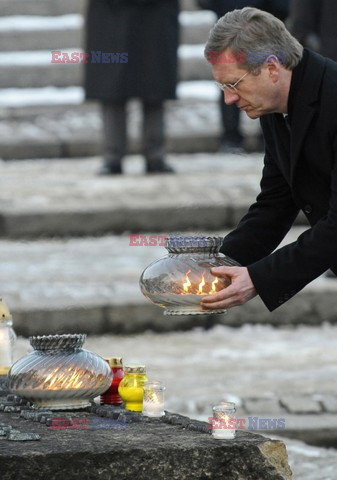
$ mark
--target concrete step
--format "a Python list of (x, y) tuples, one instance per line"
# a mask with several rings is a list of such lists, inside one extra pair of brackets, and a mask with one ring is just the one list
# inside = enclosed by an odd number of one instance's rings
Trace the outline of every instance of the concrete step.
[[(165, 317), (161, 309), (153, 305), (141, 294), (138, 284), (141, 273), (148, 264), (164, 255), (167, 251), (159, 245), (152, 247), (131, 247), (129, 235), (81, 239), (25, 241), (0, 241), (0, 280), (2, 287), (1, 294), (13, 311), (16, 331), (24, 336), (41, 333), (69, 332), (102, 333), (106, 332), (127, 334), (141, 332), (147, 329), (163, 332), (180, 329), (188, 329), (198, 326), (209, 327), (218, 323), (233, 326), (239, 326), (247, 323), (270, 324), (281, 326), (301, 324), (318, 325), (324, 322), (336, 323), (335, 307), (337, 288), (336, 280), (321, 277), (273, 313), (269, 312), (258, 297), (239, 308), (230, 310), (227, 315), (183, 316)], [(286, 242), (293, 240), (304, 230), (295, 228), (289, 235)], [(198, 232), (202, 231), (208, 233), (205, 229), (197, 228)], [(169, 218), (165, 211), (162, 217)]]
[[(0, 166), (2, 185), (0, 192), (0, 233), (2, 237), (13, 238), (65, 237), (74, 236), (96, 236), (109, 233), (137, 232), (162, 232), (194, 230), (214, 230), (234, 227), (258, 194), (263, 155), (254, 154), (247, 156), (212, 154), (169, 155), (167, 160), (177, 173), (169, 175), (144, 175), (143, 157), (137, 155), (126, 157), (123, 164), (125, 175), (105, 177), (97, 175), (101, 161), (97, 158), (70, 160), (61, 159), (2, 162)], [(298, 220), (303, 226), (305, 220), (302, 215)]]
[(262, 166), (262, 155), (239, 156), (235, 155), (186, 154), (186, 155), (168, 155), (168, 161), (178, 173), (170, 175), (144, 175), (143, 157), (134, 155), (126, 158), (123, 165), (125, 174), (121, 176), (102, 177), (97, 175), (100, 164), (100, 158), (69, 160), (59, 159), (4, 162), (0, 164), (2, 187), (0, 192), (1, 218), (0, 226), (2, 236), (14, 238), (49, 236), (98, 235), (110, 232), (164, 232), (191, 229), (204, 229), (213, 230), (236, 224), (242, 213), (255, 198), (259, 187), (259, 177)]
[[(50, 0), (0, 0), (0, 16), (23, 15), (40, 15), (42, 16), (61, 15), (77, 13), (84, 13), (87, 1), (88, 0), (56, 0), (58, 1)], [(199, 8), (195, 0), (179, 0), (181, 10), (196, 10)]]
[[(56, 86), (59, 87), (76, 86), (83, 85), (84, 65), (81, 63), (52, 63), (52, 54), (50, 50), (41, 51), (9, 52), (0, 53), (0, 63), (2, 66), (2, 73), (0, 79), (0, 88), (20, 88)], [(179, 81), (200, 80), (207, 80), (212, 79), (211, 69), (203, 56), (203, 44), (195, 45), (181, 45), (178, 50), (179, 64)], [(82, 49), (69, 49), (61, 50), (69, 56), (74, 52), (82, 52)]]
[[(53, 103), (38, 105), (28, 104), (33, 98), (28, 96), (26, 106), (13, 106), (17, 100), (13, 92), (13, 104), (0, 106), (0, 158), (5, 159), (40, 158), (74, 157), (100, 155), (102, 151), (102, 121), (100, 111), (96, 103), (72, 104), (72, 100), (80, 100), (81, 92), (70, 92), (68, 105)], [(166, 147), (168, 152), (189, 152), (214, 151), (218, 148), (221, 129), (220, 112), (217, 99), (190, 98), (182, 96), (181, 100), (167, 102), (166, 119)], [(141, 113), (140, 105), (136, 102), (132, 102), (128, 105), (129, 153), (136, 153), (140, 151)], [(214, 91), (216, 98), (219, 93)], [(7, 96), (5, 91), (3, 98)]]
[[(59, 16), (24, 16), (0, 17), (0, 51), (14, 51), (45, 50), (57, 50), (70, 48), (79, 49), (84, 47), (84, 17), (80, 14), (71, 14)], [(184, 11), (179, 14), (180, 30), (180, 40), (181, 44), (198, 44), (205, 43), (209, 32), (216, 20), (216, 15), (210, 11)]]
[(34, 15), (49, 16), (56, 15), (54, 16), (78, 13), (84, 13), (85, 11), (86, 0), (59, 0), (55, 1), (51, 0), (0, 0), (0, 16)]
[[(101, 138), (102, 126), (101, 113), (96, 102), (83, 103), (84, 94), (82, 88), (74, 87), (59, 89), (49, 87), (41, 89), (8, 89), (0, 90), (0, 158), (7, 159), (89, 156), (101, 154)], [(177, 90), (178, 101), (168, 101), (166, 105), (166, 142), (168, 152), (175, 152), (179, 153), (209, 151), (213, 152), (218, 150), (221, 132), (221, 123), (219, 105), (219, 91), (213, 82), (195, 81), (197, 82), (179, 82)], [(141, 112), (139, 103), (135, 101), (128, 103), (129, 153), (138, 153), (140, 149)], [(241, 129), (246, 137), (245, 142), (248, 151), (254, 151), (253, 143), (259, 131), (259, 122), (251, 120), (245, 115), (241, 115)]]

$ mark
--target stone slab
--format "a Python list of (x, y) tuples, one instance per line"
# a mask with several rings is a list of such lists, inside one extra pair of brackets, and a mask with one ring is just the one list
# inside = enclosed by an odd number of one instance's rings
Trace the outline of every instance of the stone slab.
[[(52, 63), (52, 56), (51, 51), (35, 52), (23, 52), (15, 52), (15, 60), (11, 52), (4, 53), (0, 53), (0, 60), (2, 64), (2, 74), (0, 78), (0, 89), (13, 88), (32, 88), (52, 86), (56, 87), (79, 86), (83, 84), (83, 79), (84, 75), (82, 63)], [(211, 68), (203, 57), (203, 46), (195, 45), (193, 46), (180, 46), (178, 52), (178, 75), (179, 81), (200, 80), (212, 80)], [(67, 50), (69, 55), (74, 51), (78, 52), (80, 49)]]
[[(83, 13), (85, 9), (86, 0), (59, 0), (56, 2), (52, 0), (0, 0), (0, 16), (15, 15), (41, 15), (45, 16), (58, 15), (64, 15), (76, 13)], [(186, 0), (190, 2), (194, 0)]]
[(15, 30), (1, 31), (1, 24), (0, 26), (0, 32), (1, 52), (9, 52), (28, 51), (45, 49), (46, 50), (64, 50), (70, 48), (83, 48), (83, 34), (82, 29), (78, 28), (58, 29), (57, 28), (46, 30), (34, 30), (30, 31), (22, 30)]
[(287, 396), (281, 397), (281, 403), (284, 408), (290, 413), (295, 414), (299, 414), (320, 413), (322, 410), (322, 406), (320, 402), (310, 397)]
[[(3, 120), (0, 129), (0, 159), (54, 158), (58, 156), (69, 157), (76, 157), (98, 155), (102, 153), (102, 142), (101, 138), (102, 122), (98, 105), (90, 103), (86, 105), (55, 107), (51, 106), (23, 109), (19, 109), (22, 113), (26, 112), (25, 116), (20, 116), (20, 112), (14, 113), (16, 109), (6, 108), (2, 109), (0, 115)], [(219, 109), (217, 103), (197, 100), (180, 100), (167, 103), (166, 124), (166, 148), (167, 152), (185, 153), (209, 151), (216, 151), (219, 145), (220, 129)], [(129, 153), (139, 153), (141, 149), (140, 133), (141, 129), (141, 115), (139, 103), (132, 102), (128, 109), (129, 126)]]
[[(77, 13), (84, 13), (85, 11), (86, 0), (59, 0), (56, 2), (52, 0), (0, 0), (0, 16), (13, 15), (42, 15), (46, 16), (57, 15), (63, 15)], [(196, 0), (180, 0), (180, 9), (188, 11), (198, 10), (198, 6)]]
[[(287, 460), (287, 455), (284, 443), (247, 432), (238, 432), (237, 438), (231, 441), (216, 440), (208, 433), (204, 433), (185, 426), (188, 420), (188, 427), (193, 426), (193, 421), (176, 415), (175, 421), (168, 423), (156, 420), (128, 423), (126, 428), (122, 430), (91, 429), (55, 430), (34, 422), (34, 433), (38, 433), (42, 439), (38, 442), (16, 443), (15, 454), (11, 449), (6, 439), (2, 441), (0, 453), (2, 480), (11, 480), (16, 478), (42, 480), (47, 478), (60, 479), (66, 476), (67, 480), (94, 478), (98, 472), (101, 480), (160, 479), (179, 480), (183, 478), (196, 479), (207, 478), (211, 479), (244, 480), (291, 480), (292, 476)], [(9, 421), (14, 428), (21, 428), (24, 434), (27, 427), (32, 431), (32, 425), (10, 414), (0, 413), (0, 421)], [(195, 429), (200, 429), (196, 422)]]
[[(73, 15), (67, 18), (56, 16), (52, 17), (34, 16), (27, 16), (24, 28), (22, 28), (22, 20), (16, 22), (12, 19), (7, 17), (0, 17), (0, 48), (2, 52), (10, 52), (41, 50), (63, 50), (68, 48), (79, 49), (84, 48), (84, 39), (85, 33), (83, 25), (84, 20), (82, 15)], [(185, 45), (202, 44), (206, 42), (209, 32), (217, 18), (214, 12), (196, 11), (182, 11), (179, 17), (180, 23), (180, 44)]]

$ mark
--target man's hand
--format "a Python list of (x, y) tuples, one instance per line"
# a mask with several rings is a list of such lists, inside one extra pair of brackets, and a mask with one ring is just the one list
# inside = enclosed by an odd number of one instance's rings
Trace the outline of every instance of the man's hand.
[(246, 267), (216, 267), (211, 269), (211, 273), (216, 276), (230, 279), (231, 283), (228, 287), (215, 294), (204, 297), (201, 303), (202, 308), (206, 310), (221, 309), (242, 305), (257, 295), (255, 288), (250, 278), (248, 271)]

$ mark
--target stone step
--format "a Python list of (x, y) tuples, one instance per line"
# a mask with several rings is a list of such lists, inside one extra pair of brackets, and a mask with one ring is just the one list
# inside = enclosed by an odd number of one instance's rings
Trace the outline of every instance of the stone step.
[[(0, 79), (0, 89), (5, 88), (21, 88), (54, 86), (59, 87), (77, 86), (83, 84), (84, 66), (82, 63), (52, 63), (52, 54), (50, 50), (39, 51), (5, 52), (0, 54), (0, 63), (2, 67), (2, 73)], [(179, 66), (179, 81), (200, 80), (207, 80), (212, 79), (211, 69), (203, 56), (204, 44), (197, 44), (195, 45), (182, 45), (178, 48)], [(82, 52), (82, 49), (67, 49), (61, 51), (69, 56), (74, 52)]]
[[(72, 111), (76, 111), (80, 115), (97, 113), (98, 109), (98, 103), (94, 101), (89, 101), (84, 104), (85, 100), (84, 88), (80, 87), (70, 87), (60, 88), (54, 87), (32, 88), (16, 88), (0, 89), (0, 120), (32, 118), (46, 114), (50, 114), (54, 112), (64, 113), (71, 108)], [(207, 109), (208, 105), (212, 105), (218, 102), (221, 93), (219, 89), (212, 80), (199, 81), (178, 82), (176, 90), (177, 101), (168, 101), (167, 105), (171, 109), (180, 102), (188, 101), (190, 105), (199, 103)], [(131, 102), (132, 116), (136, 113), (132, 110), (137, 110), (137, 102)]]
[[(98, 155), (102, 154), (102, 121), (100, 111), (97, 104), (88, 103), (83, 105), (55, 105), (22, 107), (18, 109), (10, 108), (3, 108), (1, 115), (2, 121), (0, 127), (0, 158), (5, 159), (76, 157)], [(211, 102), (202, 100), (183, 99), (176, 102), (167, 102), (166, 125), (166, 147), (168, 152), (182, 153), (187, 152), (216, 151), (219, 145), (220, 131), (220, 111), (216, 101)], [(128, 146), (130, 154), (140, 152), (141, 112), (140, 106), (134, 102), (128, 105), (129, 119), (129, 139)], [(27, 114), (21, 118), (20, 113)]]
[(58, 1), (50, 0), (0, 0), (0, 15), (3, 16), (32, 15), (51, 16), (55, 16), (78, 13), (84, 13), (85, 11), (86, 0), (56, 0)]
[[(124, 163), (125, 175), (120, 176), (104, 177), (96, 175), (100, 165), (100, 158), (69, 160), (59, 159), (4, 162), (0, 165), (2, 187), (0, 193), (1, 215), (1, 235), (14, 238), (49, 236), (98, 235), (110, 232), (120, 233), (125, 232), (175, 231), (198, 228), (212, 230), (234, 225), (256, 195), (259, 187), (259, 173), (262, 167), (262, 155), (247, 156), (198, 154), (194, 155), (169, 155), (168, 162), (177, 170), (175, 175), (143, 175), (143, 159), (140, 155), (127, 157)], [(214, 169), (218, 172), (215, 178)]]
[[(95, 102), (83, 103), (83, 92), (81, 88), (73, 87), (64, 89), (47, 88), (43, 89), (8, 89), (0, 90), (0, 158), (5, 159), (72, 157), (101, 155), (101, 143), (102, 123), (100, 110)], [(168, 152), (184, 153), (189, 152), (216, 151), (220, 145), (221, 125), (219, 103), (219, 91), (213, 82), (181, 82), (177, 87), (178, 100), (166, 102), (166, 144)], [(137, 102), (130, 102), (128, 105), (129, 153), (138, 153), (140, 149), (141, 113), (140, 106)], [(241, 115), (241, 128), (246, 136), (247, 150), (252, 151), (251, 142), (259, 131), (259, 122), (248, 119), (247, 115)]]
[[(22, 16), (0, 17), (0, 51), (31, 51), (44, 49), (45, 50), (57, 50), (70, 48), (77, 49), (83, 48), (84, 44), (84, 19), (83, 15), (77, 14), (48, 17), (44, 16)], [(200, 44), (205, 43), (209, 32), (216, 20), (216, 15), (210, 11), (184, 11), (179, 14), (180, 30), (180, 40), (181, 44)]]
[[(87, 0), (56, 0), (58, 1), (50, 0), (0, 0), (0, 16), (25, 15), (30, 16), (32, 15), (51, 16), (66, 15), (64, 14), (84, 13)], [(195, 0), (179, 0), (181, 10), (186, 11), (196, 10), (199, 8)]]
[[(86, 236), (95, 236), (110, 233), (167, 232), (193, 230), (214, 230), (234, 227), (257, 196), (263, 157), (257, 154), (248, 156), (228, 155), (195, 154), (191, 155), (169, 155), (167, 160), (177, 173), (170, 175), (143, 175), (143, 160), (141, 156), (126, 157), (123, 166), (125, 174), (121, 176), (102, 177), (97, 175), (101, 161), (97, 158), (71, 160), (41, 160), (6, 162), (0, 164), (2, 183), (0, 194), (0, 233), (2, 237), (18, 239), (23, 238)], [(305, 224), (302, 215), (298, 223)]]

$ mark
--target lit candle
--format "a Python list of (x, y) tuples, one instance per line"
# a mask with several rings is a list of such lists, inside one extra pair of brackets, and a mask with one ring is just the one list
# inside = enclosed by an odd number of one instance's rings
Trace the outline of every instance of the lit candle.
[(143, 410), (143, 415), (150, 417), (160, 417), (165, 415), (164, 408), (164, 395), (165, 387), (159, 382), (148, 382), (144, 384)]
[(16, 337), (13, 329), (12, 328), (12, 316), (6, 304), (5, 304), (0, 297), (0, 375), (7, 375), (12, 363), (12, 348)]
[(235, 404), (231, 402), (222, 402), (221, 404), (213, 407), (213, 415), (212, 436), (217, 439), (234, 439), (236, 435), (236, 427)]
[(11, 349), (10, 334), (9, 329), (6, 325), (0, 324), (0, 375), (7, 375), (11, 365)]

